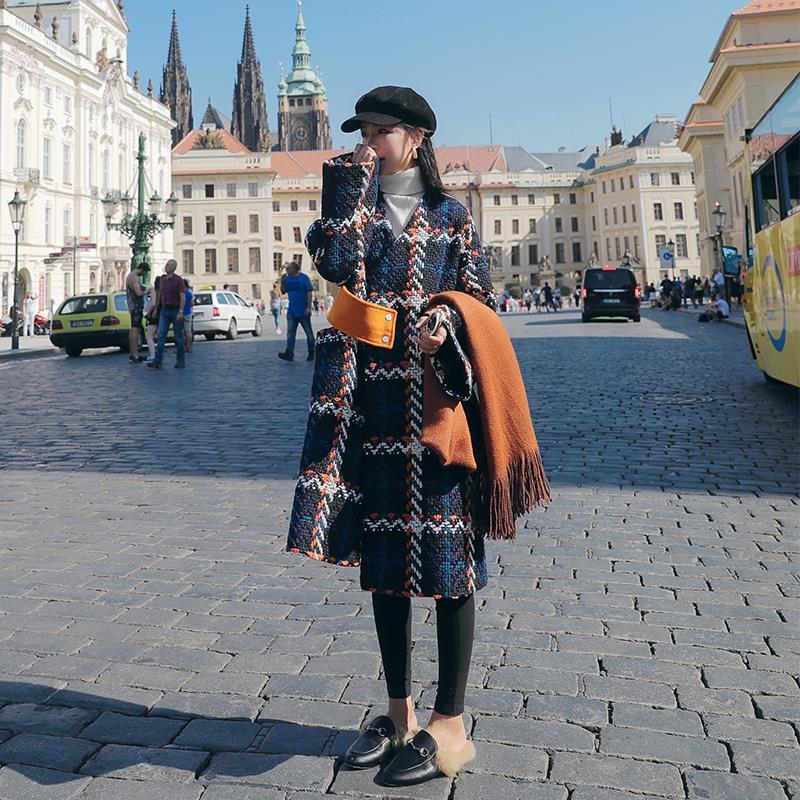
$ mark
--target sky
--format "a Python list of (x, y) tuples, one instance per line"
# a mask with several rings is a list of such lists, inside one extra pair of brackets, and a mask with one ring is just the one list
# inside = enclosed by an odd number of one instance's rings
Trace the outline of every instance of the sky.
[[(410, 85), (428, 100), (439, 119), (434, 144), (444, 146), (491, 143), (497, 144), (519, 145), (538, 153), (602, 144), (611, 128), (609, 99), (614, 121), (628, 139), (643, 129), (656, 114), (674, 114), (683, 119), (708, 73), (711, 52), (730, 12), (744, 5), (746, 0), (571, 0), (388, 0), (344, 3), (339, 0), (303, 0), (303, 10), (313, 63), (319, 65), (327, 91), (334, 147), (351, 147), (357, 134), (343, 134), (338, 127), (352, 112), (357, 97), (376, 85)], [(130, 25), (128, 70), (139, 69), (144, 87), (150, 77), (158, 90), (167, 54), (172, 8), (177, 12), (182, 51), (192, 89), (195, 125), (199, 126), (209, 98), (219, 111), (229, 116), (244, 27), (245, 0), (128, 0), (125, 10)], [(270, 131), (277, 131), (277, 88), (281, 62), (290, 70), (297, 0), (251, 0), (251, 18), (265, 86)]]

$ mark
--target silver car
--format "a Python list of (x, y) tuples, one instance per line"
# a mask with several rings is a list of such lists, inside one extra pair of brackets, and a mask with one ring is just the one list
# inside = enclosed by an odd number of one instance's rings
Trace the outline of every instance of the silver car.
[(231, 291), (206, 290), (195, 292), (193, 299), (193, 334), (202, 334), (209, 341), (219, 334), (224, 335), (229, 339), (235, 339), (239, 333), (250, 332), (255, 338), (262, 335), (262, 322), (261, 315), (253, 304), (246, 301), (236, 293)]

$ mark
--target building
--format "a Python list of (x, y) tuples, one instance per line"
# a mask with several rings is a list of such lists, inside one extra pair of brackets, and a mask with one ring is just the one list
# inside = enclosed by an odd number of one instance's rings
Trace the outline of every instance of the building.
[(192, 95), (187, 70), (182, 57), (176, 15), (173, 10), (172, 22), (167, 61), (163, 71), (160, 99), (170, 110), (172, 119), (177, 123), (172, 132), (172, 145), (174, 146), (184, 138), (194, 127), (192, 108)]
[[(668, 274), (673, 277), (701, 274), (695, 180), (692, 159), (677, 146), (681, 125), (675, 116), (659, 115), (626, 144), (619, 133), (611, 140), (615, 142), (597, 156), (587, 186), (591, 208), (592, 249), (602, 263), (614, 264), (629, 260), (641, 284), (657, 283)], [(664, 248), (674, 251), (673, 269), (661, 270), (660, 254)]]
[[(63, 0), (51, 3), (14, 0), (13, 6), (0, 1), (0, 170), (0, 311), (7, 313), (13, 298), (14, 236), (6, 206), (17, 189), (28, 204), (19, 247), (19, 290), (36, 292), (41, 310), (48, 311), (72, 292), (121, 288), (132, 257), (128, 239), (106, 228), (100, 200), (107, 194), (135, 193), (136, 155), (140, 133), (147, 135), (147, 188), (165, 198), (170, 192), (170, 143), (173, 124), (168, 111), (153, 94), (152, 81), (142, 94), (138, 74), (130, 78), (127, 71), (128, 25), (119, 5), (111, 0)], [(172, 230), (156, 235), (150, 257), (157, 265), (172, 256)]]
[(332, 146), (326, 91), (321, 79), (311, 67), (311, 56), (305, 33), (306, 28), (302, 12), (302, 0), (298, 0), (298, 11), (295, 29), (296, 36), (292, 56), (293, 65), (290, 74), (280, 81), (278, 99), (278, 128), (279, 140), (278, 149), (282, 151), (315, 150), (329, 150)]
[(711, 67), (700, 90), (700, 97), (687, 114), (687, 125), (680, 139), (680, 147), (693, 158), (696, 177), (701, 239), (703, 243), (703, 270), (706, 274), (719, 264), (716, 241), (716, 225), (711, 213), (717, 201), (726, 213), (724, 240), (744, 254), (748, 248), (748, 229), (751, 207), (750, 172), (745, 149), (745, 133), (758, 121), (800, 70), (800, 0), (751, 0), (746, 5), (733, 12), (727, 20), (711, 54)]
[(276, 277), (272, 247), (272, 186), (275, 174), (270, 162), (270, 154), (251, 151), (226, 130), (209, 126), (204, 130), (191, 131), (172, 151), (172, 186), (180, 200), (175, 235), (175, 256), (180, 274), (193, 282), (194, 288), (220, 288), (226, 283), (245, 298), (255, 301), (266, 299)]
[(233, 107), (230, 132), (252, 152), (265, 152), (270, 150), (271, 144), (261, 66), (256, 54), (251, 19), (247, 6), (241, 58), (237, 68), (237, 77), (234, 89)]

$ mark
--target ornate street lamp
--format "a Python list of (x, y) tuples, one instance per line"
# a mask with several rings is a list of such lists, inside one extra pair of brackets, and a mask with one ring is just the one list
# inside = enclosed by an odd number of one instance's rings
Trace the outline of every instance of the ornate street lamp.
[(15, 254), (13, 279), (14, 283), (13, 296), (12, 321), (12, 337), (11, 350), (19, 350), (18, 317), (18, 307), (19, 303), (18, 294), (18, 264), (19, 236), (24, 219), (25, 211), (27, 203), (19, 196), (19, 191), (15, 191), (14, 198), (8, 203), (11, 216), (12, 224), (15, 236)]
[(723, 235), (725, 223), (726, 213), (722, 208), (721, 203), (718, 201), (714, 203), (714, 210), (711, 212), (714, 219), (719, 242), (718, 247), (719, 247), (720, 267), (724, 280), (724, 297), (726, 302), (730, 303), (730, 293), (729, 278), (725, 273), (724, 246)]
[[(138, 192), (136, 213), (133, 209), (133, 200), (127, 192), (121, 198), (108, 193), (102, 202), (107, 228), (120, 231), (130, 239), (133, 256), (132, 268), (143, 262), (147, 261), (152, 240), (156, 233), (168, 228), (173, 228), (177, 210), (178, 200), (173, 191), (165, 203), (169, 219), (160, 219), (162, 199), (156, 192), (146, 201), (146, 184), (144, 164), (146, 160), (145, 151), (145, 136), (142, 132), (139, 137), (139, 145), (137, 157), (138, 165)], [(122, 209), (122, 219), (118, 222), (112, 221), (120, 205)], [(147, 202), (147, 213), (144, 209)]]
[(676, 257), (675, 242), (671, 239), (666, 243), (672, 256), (672, 277), (673, 283), (675, 280), (675, 267)]

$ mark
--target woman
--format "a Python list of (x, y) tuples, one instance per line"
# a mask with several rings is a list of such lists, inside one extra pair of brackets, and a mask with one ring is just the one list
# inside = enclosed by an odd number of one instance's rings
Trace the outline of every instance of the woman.
[(270, 312), (273, 317), (275, 326), (275, 331), (277, 335), (281, 334), (280, 324), (281, 302), (281, 294), (278, 281), (275, 281), (270, 291), (269, 302), (269, 306)]
[[(362, 139), (353, 152), (324, 164), (322, 217), (310, 227), (306, 242), (320, 276), (347, 289), (346, 293), (386, 309), (387, 332), (374, 346), (330, 328), (319, 332), (312, 400), (287, 549), (338, 564), (360, 566), (361, 588), (370, 591), (388, 695), (388, 711), (370, 722), (347, 752), (345, 762), (356, 769), (383, 765), (383, 781), (392, 785), (412, 785), (442, 774), (453, 775), (475, 756), (462, 717), (473, 640), (476, 591), (488, 582), (483, 536), (471, 522), (467, 470), (445, 465), (422, 443), (423, 355), (428, 356), (442, 390), (455, 399), (469, 401), (473, 392), (473, 372), (460, 335), (462, 318), (449, 306), (426, 310), (431, 295), (455, 289), (496, 310), (496, 299), (473, 221), (463, 205), (445, 193), (431, 141), (437, 120), (427, 101), (411, 89), (379, 86), (356, 103), (356, 114), (341, 125), (344, 132), (360, 131)], [(439, 677), (434, 710), (424, 730), (420, 730), (411, 695), (411, 599), (414, 595), (436, 598)], [(340, 300), (338, 295), (329, 314), (332, 322)]]
[(160, 275), (155, 278), (153, 288), (147, 294), (145, 306), (146, 332), (145, 330), (149, 356), (147, 360), (149, 363), (155, 360), (156, 343), (159, 321), (159, 286), (161, 279)]

